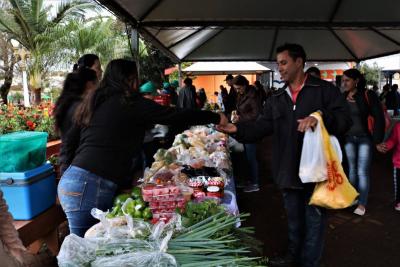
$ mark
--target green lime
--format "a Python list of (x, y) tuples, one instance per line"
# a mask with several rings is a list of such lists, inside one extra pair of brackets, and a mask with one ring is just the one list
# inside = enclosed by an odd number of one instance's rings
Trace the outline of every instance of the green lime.
[(142, 213), (142, 217), (145, 219), (150, 219), (152, 218), (152, 214), (150, 208), (148, 207), (144, 209)]
[(141, 210), (145, 208), (146, 204), (143, 200), (138, 199), (134, 202), (136, 203), (135, 209), (137, 210)]
[(141, 188), (139, 187), (135, 187), (132, 189), (131, 196), (136, 199), (136, 198), (140, 198), (142, 195)]
[(115, 197), (114, 202), (114, 206), (121, 204), (123, 204), (130, 196), (129, 194), (123, 193), (125, 194), (121, 194)]
[(133, 201), (129, 201), (131, 202), (126, 203), (125, 208), (125, 212), (129, 214), (133, 213), (134, 212), (136, 208), (134, 207), (136, 207), (136, 203), (133, 199)]
[(133, 218), (142, 218), (142, 212), (139, 210), (135, 210), (133, 214), (131, 214)]

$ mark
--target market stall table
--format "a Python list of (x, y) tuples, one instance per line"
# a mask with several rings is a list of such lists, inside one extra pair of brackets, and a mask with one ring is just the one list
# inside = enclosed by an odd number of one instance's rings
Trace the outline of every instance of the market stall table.
[(18, 220), (14, 221), (14, 227), (18, 230), (19, 236), (24, 245), (29, 248), (30, 252), (36, 254), (39, 250), (44, 242), (45, 243), (53, 255), (57, 255), (59, 250), (60, 246), (58, 238), (58, 228), (66, 219), (65, 215), (60, 205), (54, 205), (41, 214), (31, 220)]

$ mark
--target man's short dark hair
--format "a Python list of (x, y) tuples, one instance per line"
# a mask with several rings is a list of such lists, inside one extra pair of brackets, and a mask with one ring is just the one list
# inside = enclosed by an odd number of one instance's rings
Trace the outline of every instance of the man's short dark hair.
[(225, 81), (231, 80), (235, 79), (234, 78), (232, 74), (228, 74), (225, 79)]
[(191, 78), (185, 78), (184, 80), (184, 84), (188, 86), (191, 86), (193, 82)]
[(321, 73), (319, 69), (317, 67), (313, 66), (311, 67), (306, 70), (306, 74), (310, 74), (310, 75), (314, 74), (317, 77), (321, 77)]
[(277, 54), (281, 53), (285, 51), (288, 51), (289, 56), (294, 60), (295, 60), (298, 58), (302, 58), (304, 67), (306, 60), (306, 54), (304, 49), (301, 45), (297, 44), (289, 43), (285, 43), (277, 48), (276, 50)]

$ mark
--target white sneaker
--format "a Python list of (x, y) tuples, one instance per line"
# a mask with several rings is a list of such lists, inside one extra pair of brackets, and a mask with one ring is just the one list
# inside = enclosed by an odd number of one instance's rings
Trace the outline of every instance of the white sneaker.
[(400, 211), (400, 202), (396, 204), (394, 208), (396, 211)]
[(359, 215), (359, 216), (363, 216), (365, 214), (366, 210), (365, 208), (363, 209), (359, 207), (357, 207), (354, 211), (353, 213)]

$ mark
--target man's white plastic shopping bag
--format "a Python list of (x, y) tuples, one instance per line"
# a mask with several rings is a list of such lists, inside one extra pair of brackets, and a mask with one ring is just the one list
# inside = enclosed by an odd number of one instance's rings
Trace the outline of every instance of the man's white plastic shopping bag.
[[(299, 174), (300, 178), (303, 183), (310, 183), (321, 182), (327, 180), (326, 156), (323, 150), (324, 149), (322, 135), (320, 126), (318, 124), (313, 131), (307, 130), (304, 136), (303, 144), (300, 163)], [(339, 142), (335, 136), (330, 136), (330, 141), (337, 154), (340, 161), (342, 161), (342, 153)]]

